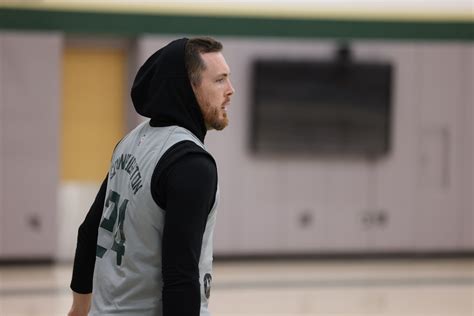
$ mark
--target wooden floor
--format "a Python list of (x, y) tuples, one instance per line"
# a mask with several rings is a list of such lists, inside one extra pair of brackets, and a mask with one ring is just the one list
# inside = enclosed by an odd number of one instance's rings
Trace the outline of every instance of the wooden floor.
[[(211, 310), (214, 316), (310, 316), (330, 315), (345, 316), (379, 316), (474, 316), (474, 258), (462, 260), (405, 260), (361, 261), (242, 262), (215, 262), (211, 300)], [(71, 271), (69, 263), (59, 265), (30, 267), (0, 267), (0, 316), (41, 316), (66, 315), (71, 299), (68, 287)]]

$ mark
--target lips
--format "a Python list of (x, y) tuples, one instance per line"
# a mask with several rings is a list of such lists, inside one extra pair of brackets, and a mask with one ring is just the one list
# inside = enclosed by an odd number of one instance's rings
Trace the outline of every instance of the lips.
[(230, 103), (230, 99), (227, 99), (222, 105), (221, 109), (225, 111), (223, 112), (227, 112), (227, 108)]

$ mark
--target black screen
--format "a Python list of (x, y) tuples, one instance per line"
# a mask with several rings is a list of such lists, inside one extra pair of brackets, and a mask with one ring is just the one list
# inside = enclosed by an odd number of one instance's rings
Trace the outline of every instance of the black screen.
[(259, 60), (253, 64), (253, 96), (251, 146), (256, 153), (301, 153), (382, 155), (389, 151), (392, 69), (389, 63), (363, 63), (328, 61)]

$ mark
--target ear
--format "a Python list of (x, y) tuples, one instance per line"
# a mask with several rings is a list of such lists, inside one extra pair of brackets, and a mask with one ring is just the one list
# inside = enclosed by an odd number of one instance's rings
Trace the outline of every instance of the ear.
[(198, 86), (192, 82), (190, 82), (191, 86), (192, 89), (195, 95), (196, 95), (196, 93)]

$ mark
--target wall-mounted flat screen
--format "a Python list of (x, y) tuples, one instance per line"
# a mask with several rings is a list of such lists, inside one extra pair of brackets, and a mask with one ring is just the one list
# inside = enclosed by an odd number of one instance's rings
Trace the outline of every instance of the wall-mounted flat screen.
[(255, 153), (297, 154), (301, 153), (339, 155), (363, 155), (378, 156), (386, 154), (390, 147), (390, 125), (392, 85), (392, 67), (389, 63), (342, 61), (330, 61), (258, 60), (253, 63), (251, 124), (252, 130), (250, 139), (251, 147)]

